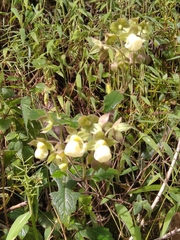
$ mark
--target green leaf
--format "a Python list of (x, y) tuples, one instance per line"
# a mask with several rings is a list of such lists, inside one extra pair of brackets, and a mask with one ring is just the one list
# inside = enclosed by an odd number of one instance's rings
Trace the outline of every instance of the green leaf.
[(6, 168), (8, 166), (13, 159), (13, 158), (15, 155), (16, 151), (12, 150), (5, 150), (3, 154), (3, 160)]
[(16, 8), (11, 8), (11, 12), (13, 12), (15, 16), (19, 21), (20, 26), (22, 27), (23, 23), (22, 22), (22, 14), (21, 16)]
[[(56, 209), (61, 220), (65, 225), (68, 224), (68, 220), (69, 220), (72, 213), (76, 211), (77, 201), (80, 195), (80, 193), (76, 192), (73, 191), (72, 188), (71, 184), (72, 180), (65, 176), (61, 177), (63, 178), (55, 178), (55, 180), (57, 183), (58, 187), (58, 191), (56, 192), (52, 192), (50, 195), (52, 199), (52, 203), (53, 205)], [(50, 169), (52, 175), (58, 168), (53, 164), (51, 164)]]
[(171, 198), (175, 200), (179, 205), (180, 203), (180, 195), (178, 194), (176, 194), (172, 192), (173, 193), (170, 193)]
[(161, 156), (163, 155), (161, 153), (158, 146), (151, 137), (146, 134), (139, 132), (141, 133), (139, 133), (141, 138), (156, 152)]
[(133, 211), (134, 215), (137, 215), (142, 209), (142, 203), (144, 202), (140, 201), (138, 201), (134, 203), (133, 206)]
[(98, 182), (98, 181), (107, 180), (114, 177), (116, 175), (118, 175), (118, 171), (114, 169), (110, 168), (109, 167), (106, 171), (101, 168), (102, 169), (97, 170), (99, 171), (95, 173), (93, 177), (94, 180)]
[(108, 231), (110, 230), (104, 227), (100, 226), (101, 227), (88, 228), (84, 230), (80, 231), (75, 235), (75, 239), (78, 240), (82, 240), (80, 239), (84, 240), (84, 238), (86, 238), (90, 240), (113, 240), (112, 234)]
[(141, 99), (149, 106), (151, 106), (151, 104), (148, 98), (141, 96)]
[(46, 112), (45, 114), (45, 110), (41, 109), (33, 109), (29, 111), (29, 120), (36, 120), (43, 116), (45, 116)]
[(151, 185), (159, 179), (161, 179), (161, 174), (159, 173), (155, 174), (157, 175), (151, 176), (150, 180), (149, 180), (147, 185), (150, 186)]
[(40, 56), (39, 58), (33, 60), (32, 63), (35, 68), (38, 69), (42, 68), (47, 67), (47, 62), (45, 57), (44, 56)]
[(1, 94), (3, 98), (3, 99), (12, 98), (14, 95), (14, 91), (12, 89), (3, 87), (1, 90)]
[(23, 45), (25, 43), (26, 35), (25, 30), (26, 29), (22, 28), (20, 30), (21, 41)]
[(19, 233), (18, 236), (20, 239), (24, 239), (26, 237), (29, 230), (29, 226), (28, 225), (24, 225), (24, 226)]
[(144, 208), (147, 212), (148, 217), (150, 218), (152, 211), (152, 210), (151, 206), (147, 200), (144, 200), (143, 203), (143, 210)]
[[(28, 227), (28, 232), (27, 233), (23, 238), (24, 233), (23, 235), (22, 230), (25, 234), (25, 230), (26, 232), (27, 230), (23, 228), (19, 234), (20, 235), (18, 235), (20, 240), (32, 240), (33, 239), (34, 240), (34, 229), (32, 227)], [(40, 232), (36, 229), (36, 230), (38, 236), (38, 240), (44, 240), (44, 239)], [(24, 226), (27, 227), (27, 225)]]
[(76, 84), (78, 93), (81, 94), (82, 90), (82, 84), (81, 75), (78, 73), (77, 72), (76, 79)]
[(8, 141), (11, 140), (19, 136), (18, 135), (16, 132), (11, 132), (7, 134), (5, 138), (7, 142)]
[(106, 96), (105, 95), (104, 102), (104, 112), (108, 113), (109, 112), (113, 110), (119, 103), (121, 103), (124, 98), (123, 94), (118, 91), (112, 91), (111, 93)]
[(60, 170), (56, 170), (58, 171), (53, 172), (51, 176), (54, 178), (61, 178), (66, 174)]
[(172, 161), (173, 157), (174, 154), (171, 148), (166, 142), (162, 142), (161, 144), (163, 145), (165, 151), (169, 156)]
[(27, 225), (27, 223), (31, 216), (31, 214), (28, 210), (28, 212), (21, 215), (15, 220), (11, 227), (7, 236), (6, 240), (14, 240), (17, 236), (24, 226), (26, 223)]
[(101, 200), (100, 205), (104, 204), (105, 203), (111, 199), (112, 199), (116, 196), (114, 194), (112, 195), (108, 195), (102, 199), (102, 202)]
[(50, 212), (39, 212), (38, 215), (38, 223), (45, 229), (51, 227), (49, 228), (53, 228), (53, 214)]
[(22, 114), (24, 121), (26, 130), (28, 133), (28, 128), (27, 128), (29, 116), (31, 101), (31, 99), (30, 98), (26, 96), (27, 97), (25, 97), (21, 99), (21, 104)]
[(164, 223), (162, 229), (160, 233), (160, 237), (162, 237), (165, 233), (166, 235), (166, 233), (168, 229), (172, 219), (177, 210), (177, 207), (175, 206), (173, 206), (168, 212), (165, 218)]
[(1, 86), (4, 80), (4, 73), (2, 72), (0, 72), (0, 86)]
[(161, 186), (162, 185), (155, 184), (154, 185), (146, 186), (141, 187), (135, 190), (133, 189), (128, 193), (132, 194), (136, 194), (144, 192), (148, 192), (153, 191), (151, 192), (155, 191), (159, 191), (159, 190)]
[(0, 132), (4, 133), (10, 126), (11, 124), (11, 119), (0, 119)]
[(52, 199), (52, 203), (53, 205), (56, 209), (61, 220), (64, 224), (68, 224), (67, 219), (69, 219), (72, 213), (74, 213), (76, 210), (77, 201), (80, 195), (80, 194), (69, 189), (63, 186), (62, 186), (61, 190), (60, 190), (56, 192), (52, 192), (50, 195)]
[(133, 238), (133, 240), (141, 240), (141, 236), (139, 227), (138, 226), (134, 226), (131, 216), (128, 210), (125, 206), (120, 204), (116, 204), (115, 207), (119, 218), (121, 219), (128, 229), (130, 233)]
[(52, 57), (53, 57), (53, 53), (55, 48), (54, 41), (54, 39), (53, 39), (49, 41), (46, 46), (47, 50), (47, 54), (48, 52), (51, 56)]

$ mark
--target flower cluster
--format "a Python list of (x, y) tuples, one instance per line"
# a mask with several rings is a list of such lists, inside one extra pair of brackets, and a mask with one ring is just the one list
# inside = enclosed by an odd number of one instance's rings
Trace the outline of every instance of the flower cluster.
[[(75, 135), (72, 135), (64, 150), (64, 152), (67, 156), (76, 158), (77, 157), (82, 157), (86, 150), (86, 145), (79, 136)], [(109, 161), (112, 158), (111, 151), (107, 144), (104, 140), (98, 140), (95, 145), (94, 158), (96, 160), (102, 163), (105, 162)]]
[(143, 63), (148, 64), (150, 57), (146, 54), (146, 50), (143, 46), (143, 44), (149, 37), (151, 31), (151, 27), (149, 23), (144, 21), (140, 22), (138, 18), (133, 18), (128, 20), (125, 18), (120, 18), (111, 23), (110, 27), (111, 33), (106, 33), (104, 42), (96, 39), (97, 38), (88, 38), (89, 42), (92, 46), (91, 54), (98, 54), (98, 56), (101, 61), (105, 60), (109, 57), (111, 63), (110, 68), (113, 73), (115, 73), (120, 70), (128, 69), (128, 66), (134, 64), (138, 63)]
[(77, 130), (68, 126), (65, 127), (67, 132), (70, 133), (65, 141), (58, 141), (55, 146), (49, 141), (43, 138), (37, 138), (37, 140), (32, 140), (29, 144), (36, 147), (35, 154), (35, 158), (41, 160), (45, 160), (49, 163), (52, 162), (56, 164), (62, 172), (66, 172), (68, 168), (68, 164), (73, 162), (71, 158), (81, 158), (86, 159), (86, 163), (91, 165), (94, 169), (101, 167), (105, 167), (108, 166), (109, 162), (112, 158), (111, 147), (122, 140), (122, 136), (121, 132), (127, 130), (131, 127), (127, 124), (121, 122), (121, 118), (114, 123), (111, 122), (110, 113), (105, 114), (98, 118), (97, 116), (93, 115), (85, 116), (81, 116), (78, 120), (78, 124), (79, 126)]

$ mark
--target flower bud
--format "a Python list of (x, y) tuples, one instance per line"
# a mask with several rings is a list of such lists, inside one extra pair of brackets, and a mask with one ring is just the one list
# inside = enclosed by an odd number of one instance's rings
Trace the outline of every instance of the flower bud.
[(141, 48), (144, 41), (143, 39), (139, 37), (132, 33), (127, 37), (125, 46), (128, 50), (133, 51), (137, 51)]
[(66, 172), (68, 168), (68, 164), (66, 163), (62, 163), (58, 165), (59, 169), (63, 172)]
[(85, 145), (80, 137), (76, 135), (72, 135), (64, 150), (64, 152), (67, 156), (72, 157), (80, 157), (84, 154), (85, 150)]
[(110, 67), (113, 72), (117, 72), (118, 68), (118, 63), (117, 62), (113, 62), (113, 64), (112, 62)]
[(35, 158), (42, 160), (44, 160), (48, 155), (48, 150), (46, 146), (43, 142), (38, 142), (37, 144), (37, 148), (35, 152)]
[(110, 149), (107, 145), (105, 141), (103, 140), (98, 140), (95, 146), (95, 150), (94, 155), (95, 160), (96, 160), (101, 163), (106, 162), (108, 162), (112, 157)]
[(107, 83), (106, 86), (106, 93), (109, 94), (112, 92), (112, 88), (110, 83)]

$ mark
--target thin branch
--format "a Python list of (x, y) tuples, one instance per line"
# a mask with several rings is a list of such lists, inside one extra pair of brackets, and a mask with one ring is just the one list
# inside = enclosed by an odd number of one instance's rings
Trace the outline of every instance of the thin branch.
[(6, 211), (9, 212), (18, 208), (22, 207), (27, 206), (27, 202), (25, 201), (26, 202), (22, 202), (7, 209)]
[(156, 240), (161, 240), (168, 239), (168, 238), (180, 233), (180, 228), (175, 228), (175, 229), (169, 232), (163, 236), (155, 239)]
[(155, 199), (151, 206), (152, 211), (153, 210), (157, 204), (159, 202), (160, 198), (161, 197), (168, 182), (171, 175), (176, 162), (178, 157), (178, 155), (180, 151), (180, 140), (179, 138), (177, 148), (171, 163), (170, 167), (168, 171), (165, 179)]

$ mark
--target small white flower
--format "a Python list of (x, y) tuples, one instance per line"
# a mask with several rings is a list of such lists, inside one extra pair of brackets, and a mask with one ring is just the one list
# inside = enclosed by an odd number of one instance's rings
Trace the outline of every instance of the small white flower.
[(132, 33), (133, 34), (131, 34), (127, 37), (125, 46), (128, 50), (133, 51), (137, 51), (141, 48), (144, 41), (143, 39), (139, 37)]
[(80, 157), (84, 154), (85, 150), (85, 145), (80, 137), (76, 135), (72, 135), (64, 150), (64, 152), (67, 156), (74, 157)]
[(44, 160), (48, 155), (48, 150), (46, 146), (43, 142), (38, 142), (37, 144), (37, 148), (35, 152), (35, 158), (42, 160)]
[(96, 160), (102, 163), (104, 162), (108, 162), (112, 157), (111, 151), (110, 148), (109, 148), (104, 140), (98, 140), (95, 146), (95, 150), (94, 155), (95, 160)]

